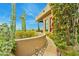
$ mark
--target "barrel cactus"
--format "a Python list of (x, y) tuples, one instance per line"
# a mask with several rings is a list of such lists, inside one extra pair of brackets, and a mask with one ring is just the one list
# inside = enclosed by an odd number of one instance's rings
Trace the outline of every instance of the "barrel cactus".
[(13, 55), (11, 53), (13, 48), (14, 40), (13, 40), (10, 27), (9, 28), (7, 24), (3, 24), (1, 25), (0, 26), (0, 56), (6, 56)]

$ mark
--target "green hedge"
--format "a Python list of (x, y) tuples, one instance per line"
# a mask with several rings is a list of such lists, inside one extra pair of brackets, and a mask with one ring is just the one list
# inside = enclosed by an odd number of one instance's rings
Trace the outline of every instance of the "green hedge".
[(15, 36), (17, 39), (24, 38), (32, 37), (37, 35), (36, 31), (32, 30), (25, 30), (27, 31), (18, 30), (17, 32), (16, 30)]

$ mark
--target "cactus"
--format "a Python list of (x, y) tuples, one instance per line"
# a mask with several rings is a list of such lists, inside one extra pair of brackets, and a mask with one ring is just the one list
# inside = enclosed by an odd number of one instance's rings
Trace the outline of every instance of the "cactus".
[[(16, 4), (14, 2), (12, 5), (12, 10), (11, 21), (11, 27), (12, 33), (15, 34), (16, 28)], [(14, 36), (16, 35), (12, 35)]]
[(24, 11), (21, 17), (20, 17), (22, 21), (22, 30), (24, 30), (25, 32), (26, 28), (26, 17), (25, 19), (26, 16), (25, 11)]
[(15, 37), (16, 25), (16, 5), (17, 4), (13, 3), (11, 4), (12, 8), (11, 21), (10, 27), (11, 29), (11, 39), (13, 39), (13, 46), (14, 44), (13, 49), (13, 53), (15, 49)]
[(12, 9), (11, 22), (10, 26), (9, 28), (7, 24), (4, 24), (0, 25), (0, 56), (5, 56), (12, 55), (12, 53), (15, 48), (15, 38), (16, 24), (16, 15), (15, 11), (16, 11), (14, 2), (12, 5)]

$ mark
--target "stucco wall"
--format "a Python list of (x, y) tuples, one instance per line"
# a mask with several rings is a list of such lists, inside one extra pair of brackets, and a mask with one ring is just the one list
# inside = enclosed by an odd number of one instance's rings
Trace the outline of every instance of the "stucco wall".
[(20, 56), (29, 56), (33, 55), (36, 51), (36, 49), (40, 49), (41, 48), (47, 43), (46, 36), (47, 35), (41, 35), (39, 36), (38, 36), (30, 38), (18, 39), (16, 39), (16, 48), (15, 55)]
[(51, 14), (47, 15), (44, 19), (43, 17), (43, 31), (45, 34), (46, 30), (46, 22), (48, 19), (48, 25), (47, 23), (48, 27), (48, 32), (50, 32), (51, 22), (50, 20)]

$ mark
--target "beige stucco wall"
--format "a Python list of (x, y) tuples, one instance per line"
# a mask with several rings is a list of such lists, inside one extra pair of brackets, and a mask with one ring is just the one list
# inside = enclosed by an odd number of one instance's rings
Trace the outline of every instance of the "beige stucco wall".
[(18, 39), (16, 39), (16, 48), (15, 55), (20, 56), (29, 56), (33, 55), (36, 51), (35, 49), (39, 49), (44, 46), (47, 42), (46, 37), (45, 36), (47, 35), (42, 35), (38, 36), (30, 38)]

